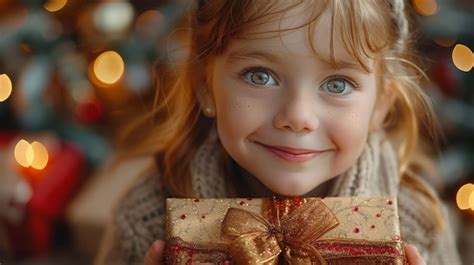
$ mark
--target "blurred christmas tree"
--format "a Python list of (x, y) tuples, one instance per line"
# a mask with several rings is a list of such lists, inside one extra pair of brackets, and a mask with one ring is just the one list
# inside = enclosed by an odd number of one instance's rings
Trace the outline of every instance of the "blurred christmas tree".
[(474, 44), (474, 3), (469, 1), (413, 0), (415, 9), (420, 15), (420, 30), (422, 34), (421, 49), (428, 60), (431, 66), (429, 75), (432, 81), (432, 87), (428, 91), (434, 102), (434, 106), (440, 120), (446, 141), (439, 167), (443, 181), (451, 193), (462, 184), (474, 181), (474, 166), (471, 162), (474, 158), (474, 92), (472, 88), (474, 84), (473, 68), (474, 62), (472, 51)]
[[(152, 93), (152, 65), (169, 47), (164, 46), (169, 28), (186, 10), (179, 1), (126, 1), (80, 1), (54, 0), (50, 1), (32, 0), (19, 1), (0, 1), (0, 68), (2, 87), (10, 86), (11, 98), (0, 105), (1, 127), (26, 131), (53, 130), (62, 138), (77, 142), (87, 156), (89, 162), (95, 166), (102, 161), (109, 149), (109, 143), (104, 136), (112, 132), (115, 122), (123, 121), (121, 114), (127, 113), (128, 107), (139, 104)], [(119, 115), (122, 119), (113, 119)]]
[[(168, 37), (171, 26), (179, 22), (191, 1), (160, 1), (152, 0), (126, 1), (8, 0), (0, 0), (0, 208), (1, 234), (7, 229), (7, 253), (19, 257), (43, 255), (50, 250), (53, 233), (57, 230), (55, 223), (63, 218), (64, 211), (85, 176), (84, 169), (94, 169), (102, 164), (109, 156), (113, 156), (113, 139), (119, 125), (134, 117), (135, 112), (148, 107), (154, 97), (153, 82), (153, 67), (156, 62), (168, 59), (169, 51), (174, 49), (177, 42)], [(0, 256), (4, 256), (5, 237), (0, 236)], [(12, 151), (11, 141), (16, 142)], [(83, 164), (84, 156), (88, 164)]]
[(455, 214), (451, 219), (459, 235), (458, 246), (463, 259), (463, 264), (470, 264), (474, 262), (474, 255), (472, 251), (474, 244), (472, 233), (474, 229), (474, 163), (474, 102), (474, 77), (473, 73), (474, 57), (472, 51), (474, 47), (474, 2), (470, 0), (413, 0), (413, 5), (419, 16), (420, 32), (422, 32), (421, 50), (429, 61), (431, 68), (429, 75), (433, 82), (428, 91), (434, 103), (434, 108), (440, 120), (441, 128), (444, 134), (444, 142), (441, 155), (437, 165), (443, 181), (445, 189), (442, 195), (461, 217), (458, 221)]

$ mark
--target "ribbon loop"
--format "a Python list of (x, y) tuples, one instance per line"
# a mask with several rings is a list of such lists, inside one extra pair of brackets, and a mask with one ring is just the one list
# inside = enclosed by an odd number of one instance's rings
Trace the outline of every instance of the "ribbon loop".
[(317, 198), (304, 203), (280, 220), (278, 215), (277, 225), (273, 225), (261, 215), (243, 209), (235, 208), (229, 208), (223, 221), (222, 226), (222, 236), (230, 240), (229, 251), (234, 260), (237, 264), (277, 264), (279, 256), (283, 251), (283, 256), (289, 264), (295, 265), (318, 264), (323, 265), (327, 264), (322, 255), (310, 244), (316, 241), (323, 235), (340, 223), (330, 209), (324, 203), (321, 199)]

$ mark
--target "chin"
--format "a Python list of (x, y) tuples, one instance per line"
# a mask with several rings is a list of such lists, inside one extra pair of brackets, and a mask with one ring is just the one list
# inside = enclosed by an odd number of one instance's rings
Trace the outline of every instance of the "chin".
[(298, 197), (303, 196), (311, 191), (311, 188), (307, 188), (309, 187), (305, 185), (287, 185), (287, 186), (270, 188), (273, 192), (281, 196), (288, 197)]

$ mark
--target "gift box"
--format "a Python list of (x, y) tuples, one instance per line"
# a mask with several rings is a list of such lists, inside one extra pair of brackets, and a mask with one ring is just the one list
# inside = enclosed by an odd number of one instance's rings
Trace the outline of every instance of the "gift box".
[(166, 199), (166, 240), (165, 255), (167, 264), (197, 264), (201, 263), (224, 264), (407, 264), (402, 241), (400, 237), (399, 221), (396, 198), (390, 197), (328, 197), (326, 198), (288, 198), (284, 199), (268, 198), (185, 199), (170, 198)]

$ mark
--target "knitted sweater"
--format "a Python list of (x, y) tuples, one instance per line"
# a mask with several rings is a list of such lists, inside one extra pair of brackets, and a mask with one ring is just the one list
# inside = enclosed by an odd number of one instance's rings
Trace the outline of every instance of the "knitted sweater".
[[(415, 245), (428, 264), (433, 265), (441, 264), (448, 265), (461, 264), (451, 228), (446, 217), (446, 229), (440, 233), (436, 232), (433, 218), (427, 208), (430, 204), (429, 200), (414, 190), (401, 184), (397, 171), (397, 162), (395, 157), (394, 150), (389, 141), (383, 141), (383, 132), (370, 134), (367, 144), (357, 162), (344, 173), (337, 177), (331, 183), (328, 196), (372, 196), (387, 195), (396, 196), (398, 201), (401, 231), (401, 236), (404, 241)], [(143, 264), (144, 255), (154, 240), (159, 239), (164, 239), (165, 203), (166, 195), (159, 184), (159, 172), (140, 179), (130, 188), (114, 210), (114, 217), (107, 230), (96, 260), (96, 264)], [(228, 197), (225, 180), (222, 170), (218, 163), (219, 141), (215, 129), (198, 150), (191, 165), (192, 185), (194, 192), (203, 198), (210, 197)]]

